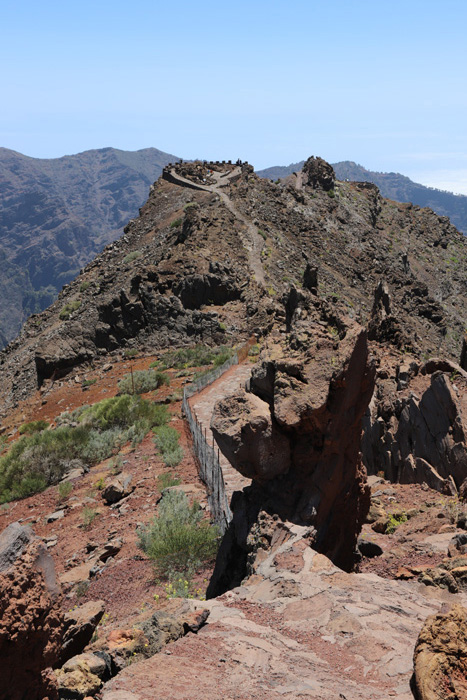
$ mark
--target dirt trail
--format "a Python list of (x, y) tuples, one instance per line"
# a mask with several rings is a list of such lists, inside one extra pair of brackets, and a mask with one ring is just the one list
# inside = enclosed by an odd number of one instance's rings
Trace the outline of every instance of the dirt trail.
[(180, 175), (173, 168), (170, 172), (173, 181), (182, 186), (187, 186), (217, 194), (230, 212), (245, 226), (246, 231), (238, 231), (243, 245), (247, 251), (249, 263), (251, 269), (257, 282), (265, 288), (265, 279), (263, 267), (261, 263), (261, 252), (264, 246), (264, 242), (257, 229), (238, 209), (234, 204), (228, 194), (222, 189), (227, 186), (237, 177), (241, 174), (241, 168), (238, 166), (229, 172), (222, 172), (212, 171), (212, 177), (216, 183), (212, 185), (203, 185), (196, 183)]
[[(249, 379), (251, 372), (251, 366), (248, 362), (232, 367), (218, 379), (189, 400), (191, 409), (196, 415), (206, 433), (206, 438), (209, 444), (213, 444), (214, 439), (210, 426), (211, 419), (215, 404), (219, 400), (232, 394)], [(220, 462), (223, 475), (226, 493), (229, 503), (234, 491), (242, 489), (250, 484), (251, 480), (243, 477), (232, 467), (227, 459), (220, 452)]]

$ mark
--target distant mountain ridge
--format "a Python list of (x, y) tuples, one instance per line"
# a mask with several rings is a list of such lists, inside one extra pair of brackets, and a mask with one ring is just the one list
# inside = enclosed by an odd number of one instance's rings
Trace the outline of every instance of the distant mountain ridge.
[(55, 299), (59, 290), (68, 282), (109, 243), (121, 236), (124, 226), (138, 214), (139, 207), (147, 200), (149, 188), (160, 175), (164, 166), (177, 158), (152, 147), (133, 152), (109, 148), (98, 149), (56, 159), (38, 159), (29, 157), (8, 149), (0, 148), (0, 276), (0, 292), (4, 301), (0, 310), (0, 341), (1, 345), (14, 337), (30, 314), (44, 309)]
[[(428, 207), (441, 216), (448, 216), (453, 224), (462, 232), (467, 235), (467, 196), (459, 195), (425, 186), (414, 182), (402, 174), (393, 172), (387, 173), (370, 171), (352, 161), (344, 161), (332, 164), (338, 180), (343, 180), (372, 182), (378, 186), (383, 197), (402, 202), (410, 202), (422, 207)], [(304, 161), (284, 166), (275, 166), (257, 172), (259, 176), (275, 180), (279, 178), (283, 178), (302, 169)]]

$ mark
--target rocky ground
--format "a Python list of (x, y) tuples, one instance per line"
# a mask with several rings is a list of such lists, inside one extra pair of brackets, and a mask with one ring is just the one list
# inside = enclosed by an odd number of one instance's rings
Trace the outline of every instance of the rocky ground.
[[(130, 224), (125, 237), (99, 257), (47, 312), (32, 319), (20, 338), (2, 355), (3, 435), (13, 442), (22, 423), (43, 418), (53, 424), (60, 413), (116, 394), (118, 379), (130, 370), (146, 369), (166, 345), (219, 344), (256, 334), (262, 349), (248, 385), (226, 398), (227, 380), (216, 405), (211, 400), (212, 430), (225, 457), (251, 485), (232, 496), (233, 516), (216, 561), (199, 570), (183, 592), (196, 598), (177, 599), (165, 580), (156, 581), (151, 563), (138, 547), (137, 528), (152, 518), (164, 489), (163, 475), (176, 471), (182, 483), (173, 487), (200, 501), (207, 515), (207, 496), (198, 476), (189, 433), (181, 413), (181, 388), (195, 370), (170, 371), (171, 383), (148, 398), (167, 404), (186, 453), (177, 469), (166, 470), (151, 437), (85, 472), (70, 473), (71, 491), (61, 497), (56, 486), (0, 509), (0, 530), (11, 544), (14, 528), (31, 525), (42, 543), (21, 531), (0, 568), (0, 590), (7, 591), (15, 567), (44, 590), (43, 604), (63, 631), (63, 641), (50, 652), (63, 697), (141, 700), (152, 698), (347, 698), (411, 698), (413, 685), (429, 687), (422, 660), (417, 663), (414, 682), (412, 656), (427, 616), (416, 659), (438, 658), (440, 621), (453, 603), (464, 604), (467, 587), (467, 520), (463, 505), (467, 453), (466, 344), (462, 345), (465, 275), (458, 262), (465, 254), (465, 242), (451, 226), (431, 213), (382, 200), (374, 187), (335, 182), (331, 166), (312, 158), (302, 173), (280, 186), (255, 178), (250, 166), (219, 164), (214, 176), (205, 164), (188, 164), (175, 173), (181, 183), (159, 180), (139, 220)], [(445, 680), (455, 665), (454, 652), (435, 667)], [(53, 559), (60, 590), (46, 577)], [(422, 263), (415, 247), (424, 235), (426, 255)], [(451, 631), (462, 619), (462, 611), (454, 616)], [(187, 675), (195, 681), (187, 692)]]

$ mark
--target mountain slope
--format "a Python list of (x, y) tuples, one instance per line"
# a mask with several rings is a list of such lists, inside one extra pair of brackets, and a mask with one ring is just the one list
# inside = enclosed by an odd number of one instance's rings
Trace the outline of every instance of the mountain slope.
[[(375, 183), (379, 188), (382, 196), (400, 202), (409, 202), (424, 207), (429, 207), (439, 215), (448, 216), (453, 224), (463, 233), (467, 235), (467, 195), (458, 195), (424, 186), (414, 182), (407, 177), (398, 173), (383, 173), (371, 171), (351, 161), (344, 161), (332, 164), (338, 180), (348, 180)], [(274, 180), (286, 177), (301, 170), (305, 161), (301, 161), (287, 166), (276, 166), (259, 171), (259, 176)]]
[(10, 288), (0, 312), (0, 335), (10, 339), (16, 334), (29, 314), (44, 309), (51, 303), (62, 286), (75, 277), (79, 270), (109, 243), (121, 235), (123, 227), (137, 212), (146, 199), (149, 187), (160, 174), (164, 165), (177, 158), (153, 148), (130, 152), (109, 148), (99, 149), (57, 159), (35, 159), (0, 147), (0, 254), (4, 261), (0, 273), (0, 288)]
[(467, 325), (467, 241), (447, 220), (426, 209), (384, 200), (373, 184), (334, 182), (331, 167), (325, 178), (312, 173), (321, 159), (311, 159), (306, 171), (277, 185), (255, 175), (250, 166), (183, 164), (156, 182), (139, 218), (129, 223), (122, 238), (110, 245), (63, 291), (51, 308), (29, 319), (18, 338), (0, 355), (0, 389), (6, 408), (79, 365), (129, 346), (148, 350), (200, 342), (210, 344), (233, 343), (254, 333), (265, 336), (274, 326), (286, 332), (289, 320), (299, 305), (301, 287), (315, 288), (324, 323), (330, 323), (338, 334), (344, 330), (347, 318), (365, 325), (371, 321), (375, 290), (384, 278), (391, 296), (391, 313), (380, 331), (374, 330), (374, 338), (386, 337), (394, 344), (419, 356), (440, 353), (457, 361), (460, 356), (464, 329)]

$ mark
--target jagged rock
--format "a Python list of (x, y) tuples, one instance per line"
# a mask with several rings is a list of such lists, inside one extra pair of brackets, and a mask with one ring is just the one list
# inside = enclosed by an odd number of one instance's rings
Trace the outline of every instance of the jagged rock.
[(305, 163), (302, 170), (306, 177), (306, 183), (310, 186), (315, 189), (319, 188), (328, 191), (334, 187), (335, 181), (335, 174), (331, 165), (319, 157), (311, 156)]
[(428, 462), (420, 457), (414, 458), (412, 454), (409, 454), (404, 461), (399, 471), (398, 480), (400, 483), (411, 484), (416, 483), (420, 484), (425, 483), (431, 488), (445, 494), (453, 496), (457, 494), (457, 490), (456, 485), (451, 475), (444, 479), (440, 475)]
[(61, 656), (61, 664), (81, 653), (84, 648), (90, 641), (94, 632), (104, 613), (105, 609), (103, 601), (90, 601), (70, 611), (65, 614), (65, 629), (63, 637)]
[[(434, 359), (426, 363), (418, 370), (415, 363), (407, 363), (401, 383), (401, 364), (393, 368), (394, 375), (381, 381), (364, 420), (364, 435), (362, 445), (363, 459), (369, 473), (374, 474), (384, 469), (385, 477), (392, 481), (404, 483), (426, 483), (432, 488), (449, 495), (455, 495), (462, 486), (467, 470), (467, 419), (462, 395), (467, 389), (467, 378), (458, 366), (459, 372), (453, 374), (440, 371), (439, 367), (452, 369), (451, 363)], [(417, 388), (417, 394), (410, 389), (414, 384)]]
[(415, 685), (420, 700), (465, 700), (467, 696), (467, 611), (463, 606), (456, 604), (447, 612), (428, 617), (421, 631), (415, 647), (414, 658), (414, 665)]
[(109, 505), (117, 502), (130, 494), (134, 490), (134, 486), (131, 486), (132, 475), (127, 473), (122, 472), (104, 487), (104, 488), (101, 492), (102, 499)]
[(111, 557), (114, 557), (120, 550), (123, 544), (122, 538), (114, 538), (101, 547), (96, 549), (94, 556), (96, 561), (105, 562)]
[(63, 621), (60, 603), (60, 590), (56, 581), (53, 560), (40, 540), (34, 536), (32, 530), (14, 522), (0, 534), (0, 654), (1, 662), (0, 685), (0, 697), (10, 700), (41, 700), (46, 696), (51, 700), (57, 698), (56, 683), (50, 669), (59, 660)]
[(246, 561), (248, 550), (248, 535), (261, 510), (278, 515), (280, 519), (308, 525), (313, 533), (310, 538), (314, 547), (344, 568), (352, 567), (357, 536), (368, 512), (370, 501), (360, 457), (361, 418), (369, 402), (374, 387), (374, 369), (369, 361), (365, 331), (355, 326), (340, 343), (323, 340), (297, 357), (276, 346), (252, 374), (250, 393), (241, 392), (217, 404), (214, 411), (211, 427), (222, 452), (240, 472), (253, 478), (253, 484), (232, 502), (233, 520), (223, 540), (214, 575), (208, 591), (209, 596), (215, 595), (241, 577), (241, 561)]
[(387, 342), (400, 347), (403, 343), (405, 339), (403, 335), (399, 324), (392, 311), (391, 296), (389, 292), (389, 288), (386, 281), (381, 280), (378, 285), (374, 293), (374, 297), (370, 320), (368, 326), (368, 336), (370, 340), (376, 340), (380, 342)]
[(382, 555), (384, 550), (376, 543), (366, 539), (360, 536), (357, 541), (358, 550), (363, 556), (371, 558)]
[(318, 269), (316, 266), (312, 266), (308, 261), (303, 275), (303, 286), (307, 289), (314, 294), (317, 294), (318, 286)]

